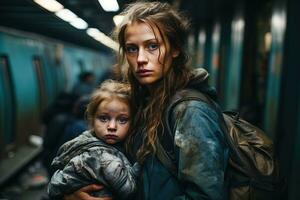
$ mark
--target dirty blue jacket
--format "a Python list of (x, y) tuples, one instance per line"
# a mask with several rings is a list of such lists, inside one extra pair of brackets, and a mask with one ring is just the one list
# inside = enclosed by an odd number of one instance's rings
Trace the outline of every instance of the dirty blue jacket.
[(48, 186), (48, 193), (51, 198), (58, 199), (83, 187), (94, 183), (103, 185), (106, 187), (99, 193), (94, 193), (93, 196), (115, 196), (119, 199), (131, 199), (130, 197), (135, 191), (137, 186), (136, 181), (139, 168), (136, 164), (133, 168), (125, 156), (116, 146), (108, 145), (94, 136), (91, 131), (84, 131), (81, 135), (66, 143), (58, 150), (58, 155), (53, 160), (52, 164), (57, 170), (52, 177)]
[[(142, 187), (139, 187), (138, 200), (196, 200), (222, 200), (227, 199), (227, 182), (225, 177), (225, 173), (229, 158), (228, 149), (219, 122), (219, 114), (211, 106), (206, 103), (201, 101), (192, 100), (179, 103), (172, 111), (173, 120), (174, 140), (177, 169), (178, 169), (176, 177), (163, 165), (155, 155), (149, 156), (144, 163), (141, 180)], [(207, 94), (213, 99), (215, 99), (215, 92), (205, 84), (202, 83), (206, 81), (208, 75), (206, 71), (200, 69), (187, 87), (198, 90)]]

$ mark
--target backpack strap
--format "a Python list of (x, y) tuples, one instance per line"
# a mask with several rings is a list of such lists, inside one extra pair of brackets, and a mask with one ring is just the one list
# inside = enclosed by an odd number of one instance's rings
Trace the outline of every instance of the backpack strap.
[(156, 140), (156, 149), (157, 147), (156, 155), (159, 160), (167, 169), (173, 176), (177, 177), (177, 167), (174, 162), (166, 152), (164, 148), (158, 140)]

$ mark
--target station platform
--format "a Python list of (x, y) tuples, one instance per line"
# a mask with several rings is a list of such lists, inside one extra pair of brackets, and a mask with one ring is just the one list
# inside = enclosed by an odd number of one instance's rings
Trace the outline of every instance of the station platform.
[(47, 175), (46, 169), (43, 167), (40, 160), (36, 159), (31, 163), (24, 169), (19, 173), (8, 181), (3, 184), (0, 189), (0, 200), (48, 200), (46, 190), (49, 179)]

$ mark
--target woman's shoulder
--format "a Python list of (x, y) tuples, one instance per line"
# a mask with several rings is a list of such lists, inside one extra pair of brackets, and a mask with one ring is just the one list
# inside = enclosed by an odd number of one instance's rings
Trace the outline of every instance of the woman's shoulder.
[(218, 121), (218, 115), (216, 111), (207, 103), (199, 100), (186, 100), (188, 101), (181, 102), (177, 104), (172, 111), (171, 116), (177, 120), (183, 119), (185, 122), (187, 118), (188, 119), (196, 121), (201, 121), (205, 119), (211, 119), (215, 121)]
[(181, 108), (184, 109), (193, 109), (197, 108), (201, 109), (208, 108), (213, 109), (211, 105), (210, 104), (210, 103), (205, 102), (201, 100), (189, 99), (182, 101), (177, 104), (176, 104), (174, 108), (177, 109)]
[[(191, 111), (189, 110), (199, 111), (210, 112), (215, 113), (215, 109), (214, 109), (212, 104), (204, 101), (205, 100), (190, 98), (186, 98), (182, 97), (184, 98), (176, 103), (172, 102), (171, 101), (170, 105), (172, 108), (173, 106), (173, 113), (174, 111), (176, 112)], [(171, 104), (175, 104), (173, 105), (171, 105)]]
[(172, 116), (170, 117), (177, 120), (184, 117), (185, 118), (210, 118), (214, 120), (218, 120), (218, 106), (217, 106), (210, 101), (213, 101), (206, 97), (201, 92), (193, 90), (192, 91), (188, 90), (183, 90), (185, 91), (181, 91), (177, 92), (171, 100), (168, 108), (167, 109), (167, 115)]

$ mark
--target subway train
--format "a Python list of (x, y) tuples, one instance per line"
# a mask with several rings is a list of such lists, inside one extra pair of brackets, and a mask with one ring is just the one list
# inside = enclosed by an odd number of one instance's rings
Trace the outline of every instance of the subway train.
[(31, 136), (40, 136), (42, 132), (41, 119), (42, 113), (45, 109), (61, 91), (70, 91), (72, 87), (77, 81), (80, 73), (86, 71), (92, 71), (98, 79), (112, 66), (113, 60), (113, 56), (74, 45), (32, 34), (5, 28), (2, 27), (0, 33), (0, 63), (1, 68), (0, 79), (0, 103), (1, 108), (0, 115), (0, 143), (1, 163), (6, 165), (1, 167), (1, 181), (3, 181), (13, 173), (20, 166), (40, 152), (39, 149), (27, 145)]
[[(295, 0), (238, 1), (232, 0), (220, 1), (190, 0), (192, 1), (168, 1), (188, 13), (192, 20), (192, 28), (188, 38), (188, 47), (191, 66), (205, 68), (210, 74), (210, 82), (218, 91), (221, 106), (223, 110), (237, 110), (243, 118), (264, 130), (274, 142), (282, 174), (286, 177), (286, 198), (292, 200), (300, 199), (300, 174), (298, 170), (300, 166), (300, 91), (298, 79), (300, 72), (300, 60), (297, 54), (300, 50), (299, 29), (299, 1)], [(54, 31), (48, 33), (44, 31), (21, 26), (16, 23), (10, 25), (6, 20), (0, 20), (0, 160), (0, 185), (4, 183), (42, 152), (38, 136), (43, 136), (44, 128), (41, 122), (41, 116), (43, 112), (54, 100), (60, 92), (70, 91), (76, 82), (79, 74), (85, 71), (92, 71), (98, 79), (109, 70), (116, 63), (112, 48), (95, 48), (95, 45), (88, 45), (80, 41), (78, 33), (74, 38), (63, 37), (64, 33), (59, 32), (62, 36), (57, 38)], [(65, 0), (60, 2), (73, 7)], [(0, 14), (0, 19), (9, 15)]]

